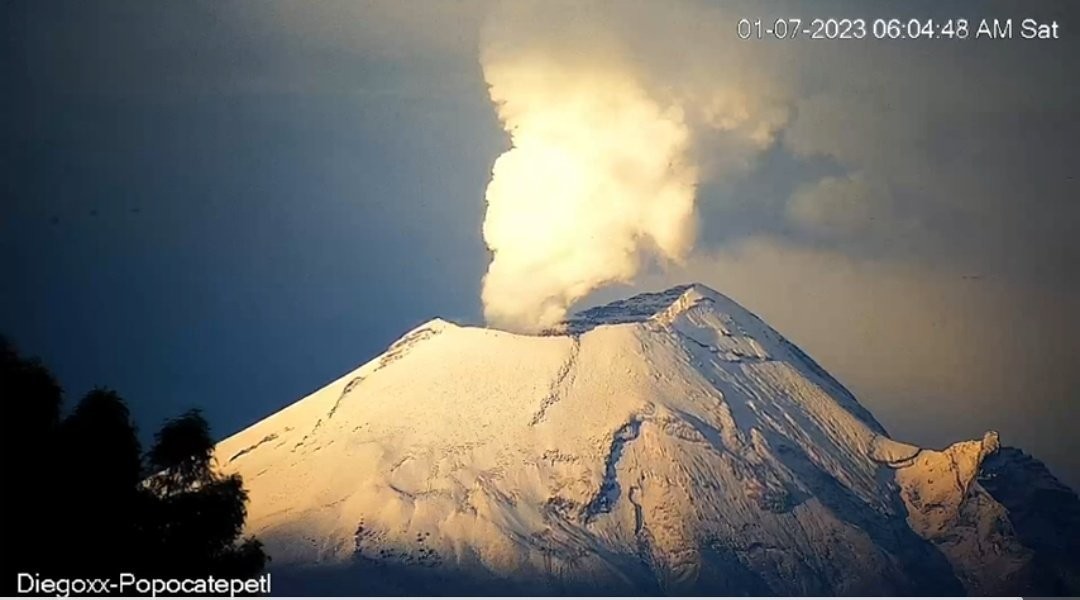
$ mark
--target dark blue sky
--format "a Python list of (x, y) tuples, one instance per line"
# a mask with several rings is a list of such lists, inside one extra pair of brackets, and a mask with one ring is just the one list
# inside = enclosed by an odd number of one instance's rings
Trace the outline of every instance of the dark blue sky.
[[(358, 93), (349, 85), (337, 85), (335, 70), (360, 82), (372, 77), (363, 61), (312, 52), (299, 43), (275, 45), (222, 22), (211, 2), (177, 11), (146, 4), (6, 3), (4, 22), (2, 140), (3, 209), (0, 213), (0, 266), (6, 283), (0, 298), (0, 328), (25, 351), (41, 355), (65, 383), (69, 404), (93, 385), (107, 385), (123, 393), (144, 431), (189, 406), (203, 407), (219, 435), (230, 432), (290, 402), (375, 355), (411, 326), (436, 315), (475, 321), (480, 313), (476, 289), (487, 260), (478, 232), (488, 169), (503, 140), (479, 84), (474, 101), (453, 103), (453, 119), (441, 99)], [(273, 74), (288, 58), (320, 71), (298, 89), (253, 84), (263, 74)]]
[[(432, 317), (480, 323), (480, 284), (489, 258), (480, 233), (491, 164), (509, 144), (489, 100), (478, 54), (489, 3), (324, 0), (320, 2), (16, 1), (0, 3), (0, 331), (53, 367), (66, 389), (69, 406), (94, 385), (112, 386), (128, 400), (145, 439), (165, 419), (193, 406), (204, 408), (218, 436), (225, 436), (275, 411), (372, 358), (405, 331)], [(748, 112), (776, 108), (782, 116), (772, 141), (726, 178), (704, 177), (699, 192), (700, 240), (687, 266), (601, 293), (591, 301), (696, 279), (734, 297), (799, 344), (834, 374), (899, 438), (936, 447), (998, 428), (1004, 441), (1032, 451), (1073, 482), (1080, 482), (1080, 460), (1072, 425), (1080, 416), (1080, 377), (1074, 363), (1080, 348), (1076, 165), (1080, 98), (1075, 78), (1080, 19), (1059, 5), (999, 1), (950, 5), (946, 12), (1060, 19), (1066, 39), (1055, 41), (754, 45), (735, 38), (734, 17), (761, 11), (759, 2), (724, 4), (688, 0), (668, 6), (610, 3), (601, 25), (630, 48), (640, 70), (661, 83), (681, 77), (747, 101)], [(731, 153), (731, 138), (702, 136), (696, 148), (705, 167)], [(810, 17), (806, 3), (770, 3), (773, 12)], [(836, 14), (861, 10), (865, 4), (840, 0), (827, 5)], [(843, 183), (847, 207), (829, 195), (827, 181)], [(907, 7), (946, 17), (936, 2)], [(549, 35), (538, 21), (534, 41)]]

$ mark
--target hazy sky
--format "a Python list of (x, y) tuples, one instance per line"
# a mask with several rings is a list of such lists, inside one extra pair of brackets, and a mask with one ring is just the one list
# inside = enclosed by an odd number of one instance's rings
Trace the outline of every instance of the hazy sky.
[[(1078, 190), (1080, 15), (1043, 3), (904, 3), (867, 11), (864, 3), (623, 2), (497, 6), (487, 2), (253, 2), (5, 2), (0, 8), (0, 166), (4, 188), (0, 217), (0, 328), (27, 352), (41, 355), (59, 374), (72, 402), (96, 383), (113, 387), (127, 398), (144, 433), (190, 406), (204, 407), (218, 435), (226, 435), (303, 396), (379, 353), (403, 332), (434, 316), (481, 324), (481, 282), (490, 260), (483, 235), (486, 189), (497, 157), (510, 147), (487, 85), (512, 98), (503, 67), (528, 58), (560, 73), (617, 73), (652, 103), (675, 106), (689, 145), (678, 154), (693, 164), (696, 205), (692, 250), (667, 266), (635, 254), (636, 281), (593, 292), (581, 304), (697, 279), (742, 302), (822, 362), (899, 438), (938, 446), (997, 428), (1003, 440), (1037, 454), (1075, 485), (1080, 479), (1073, 429), (1080, 417), (1080, 252)], [(968, 18), (1035, 18), (1059, 21), (1061, 40), (745, 41), (736, 36), (737, 19), (826, 16)]]

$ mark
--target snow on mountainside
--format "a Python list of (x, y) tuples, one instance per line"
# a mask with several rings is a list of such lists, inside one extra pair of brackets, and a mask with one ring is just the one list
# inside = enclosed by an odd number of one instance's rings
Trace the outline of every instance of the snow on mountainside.
[[(251, 496), (247, 529), (267, 543), (277, 593), (430, 594), (464, 593), (739, 594), (1010, 594), (1076, 590), (1077, 560), (1063, 550), (1074, 538), (1054, 529), (1080, 522), (1077, 497), (1046, 473), (1017, 458), (1001, 464), (996, 433), (938, 451), (894, 441), (844, 387), (792, 344), (743, 307), (704, 286), (692, 285), (635, 297), (580, 313), (545, 335), (522, 335), (434, 320), (409, 332), (377, 359), (217, 445), (217, 458), (226, 471), (241, 473)], [(1052, 490), (1052, 499), (1031, 503), (1009, 481)], [(989, 484), (984, 466), (995, 460), (999, 472)]]

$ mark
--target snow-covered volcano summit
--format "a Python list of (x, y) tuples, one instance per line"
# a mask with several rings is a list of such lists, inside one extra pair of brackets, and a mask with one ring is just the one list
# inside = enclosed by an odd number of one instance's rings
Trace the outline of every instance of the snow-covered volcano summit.
[[(1030, 459), (1015, 451), (1001, 452), (996, 433), (936, 451), (894, 441), (848, 391), (795, 346), (737, 303), (701, 285), (692, 285), (636, 297), (579, 313), (554, 332), (534, 337), (434, 320), (410, 331), (380, 356), (326, 387), (218, 444), (217, 458), (225, 470), (242, 474), (251, 497), (247, 527), (267, 544), (277, 593), (363, 593), (648, 594), (657, 593), (772, 594), (1011, 594), (1075, 590), (1079, 500), (1045, 472), (1028, 478)], [(1022, 480), (1035, 491), (1019, 495), (1009, 482)], [(1057, 494), (1034, 501), (1040, 486)]]

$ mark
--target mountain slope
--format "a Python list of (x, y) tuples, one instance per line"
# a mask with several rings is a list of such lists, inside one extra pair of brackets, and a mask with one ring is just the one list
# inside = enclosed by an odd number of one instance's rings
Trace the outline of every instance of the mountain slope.
[(979, 483), (987, 458), (1000, 454), (996, 433), (937, 452), (894, 441), (843, 386), (766, 324), (731, 300), (701, 285), (639, 296), (581, 313), (546, 335), (526, 336), (434, 320), (408, 333), (377, 359), (219, 444), (216, 455), (226, 470), (242, 473), (251, 496), (248, 527), (268, 545), (278, 593), (544, 593), (887, 594), (1031, 593), (1050, 571), (1059, 587), (1075, 581), (1076, 564), (1056, 553), (1052, 567), (1039, 567), (1033, 542), (1008, 518), (1018, 510)]

